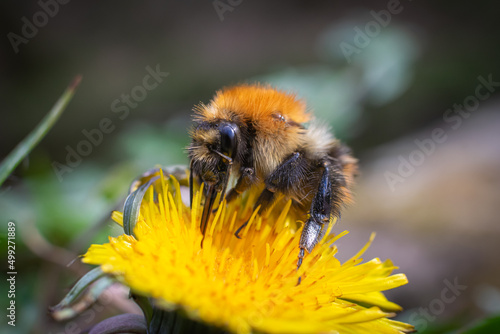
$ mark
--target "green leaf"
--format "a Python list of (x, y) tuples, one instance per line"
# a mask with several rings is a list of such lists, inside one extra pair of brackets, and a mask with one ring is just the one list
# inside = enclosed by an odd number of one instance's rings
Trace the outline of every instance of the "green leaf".
[(77, 76), (48, 113), (31, 133), (19, 143), (9, 155), (4, 159), (0, 165), (0, 187), (10, 174), (24, 158), (41, 140), (48, 132), (59, 118), (74, 95), (75, 91), (81, 80), (81, 76)]

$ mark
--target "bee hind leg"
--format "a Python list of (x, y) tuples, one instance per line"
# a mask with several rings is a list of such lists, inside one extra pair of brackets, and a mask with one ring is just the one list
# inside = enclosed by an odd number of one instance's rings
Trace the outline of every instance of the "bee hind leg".
[[(312, 201), (309, 217), (305, 223), (302, 232), (299, 244), (300, 251), (298, 256), (297, 271), (302, 264), (306, 251), (310, 253), (313, 249), (322, 239), (327, 231), (332, 214), (339, 215), (337, 202), (341, 195), (338, 183), (339, 179), (330, 163), (325, 161), (320, 165), (323, 170), (318, 189)], [(299, 285), (301, 280), (299, 277)]]

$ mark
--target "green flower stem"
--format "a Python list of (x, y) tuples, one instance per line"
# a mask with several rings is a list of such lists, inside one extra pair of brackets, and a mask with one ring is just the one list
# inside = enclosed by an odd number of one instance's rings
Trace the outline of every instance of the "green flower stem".
[(193, 320), (188, 317), (180, 310), (167, 311), (153, 306), (153, 315), (151, 320), (148, 324), (148, 334), (158, 333), (179, 334), (231, 334), (227, 331), (209, 324)]
[(147, 325), (149, 325), (153, 315), (153, 309), (149, 300), (147, 297), (142, 296), (131, 293), (131, 297), (135, 302), (141, 309), (143, 312)]

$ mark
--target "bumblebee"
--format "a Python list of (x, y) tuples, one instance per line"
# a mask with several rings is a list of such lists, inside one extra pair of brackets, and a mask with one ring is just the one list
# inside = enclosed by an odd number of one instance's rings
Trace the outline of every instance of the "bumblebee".
[[(307, 112), (305, 103), (292, 94), (278, 90), (266, 85), (255, 84), (229, 87), (218, 91), (208, 105), (200, 104), (195, 108), (194, 125), (190, 132), (191, 143), (188, 149), (190, 161), (190, 182), (191, 204), (193, 195), (193, 177), (205, 183), (205, 201), (200, 226), (201, 232), (205, 235), (207, 225), (216, 197), (220, 193), (220, 203), (225, 198), (227, 202), (232, 201), (245, 191), (252, 187), (264, 188), (254, 205), (260, 215), (271, 205), (279, 193), (290, 199), (294, 206), (300, 208), (305, 222), (299, 245), (299, 256), (297, 268), (301, 265), (306, 249), (309, 253), (323, 237), (333, 216), (340, 218), (341, 207), (351, 199), (351, 187), (353, 178), (357, 168), (357, 160), (353, 158), (349, 149), (338, 141), (329, 131), (327, 127), (312, 119), (312, 115)], [(231, 177), (235, 177), (237, 181), (234, 187), (228, 191), (227, 187)], [(235, 233), (237, 237), (246, 222)]]

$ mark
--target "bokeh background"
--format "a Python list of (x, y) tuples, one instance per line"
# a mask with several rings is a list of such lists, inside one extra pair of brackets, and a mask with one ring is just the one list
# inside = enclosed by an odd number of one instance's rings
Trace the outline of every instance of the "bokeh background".
[[(88, 267), (73, 261), (91, 242), (104, 242), (108, 233), (116, 233), (108, 214), (120, 205), (132, 178), (157, 165), (186, 164), (187, 130), (193, 105), (208, 101), (217, 89), (234, 83), (260, 81), (299, 93), (319, 118), (328, 122), (339, 137), (353, 148), (362, 168), (356, 187), (356, 203), (346, 211), (336, 233), (348, 229), (351, 233), (339, 242), (339, 257), (346, 260), (367, 241), (372, 230), (378, 235), (364, 258), (392, 259), (408, 277), (410, 283), (387, 294), (405, 309), (397, 318), (415, 324), (421, 333), (456, 333), (500, 312), (500, 112), (500, 74), (499, 7), (496, 1), (402, 1), (211, 1), (73, 1), (46, 8), (53, 13), (36, 32), (24, 27), (44, 7), (36, 1), (1, 1), (0, 6), (0, 28), (3, 36), (0, 52), (0, 94), (2, 102), (0, 128), (0, 159), (37, 125), (76, 74), (84, 76), (73, 100), (57, 124), (0, 188), (0, 233), (2, 269), (6, 263), (6, 224), (12, 219), (17, 225), (17, 328), (7, 327), (4, 315), (0, 323), (1, 333), (76, 333), (101, 319), (131, 309), (131, 303), (124, 302), (127, 293), (116, 287), (117, 300), (101, 301), (87, 316), (68, 323), (57, 323), (48, 316), (47, 307), (56, 304)], [(153, 89), (127, 106), (126, 95), (139, 94), (149, 67), (169, 74)], [(114, 129), (97, 136), (86, 157), (67, 157), (107, 118)], [(1, 310), (8, 302), (6, 279), (0, 280)], [(441, 131), (439, 143), (433, 139), (433, 131)], [(451, 294), (444, 290), (451, 285), (460, 286)], [(64, 172), (54, 170), (54, 166), (68, 165)], [(13, 44), (13, 33), (24, 40)], [(462, 113), (452, 110), (469, 103)], [(478, 91), (489, 96), (475, 100)], [(492, 82), (485, 90), (484, 80)]]

